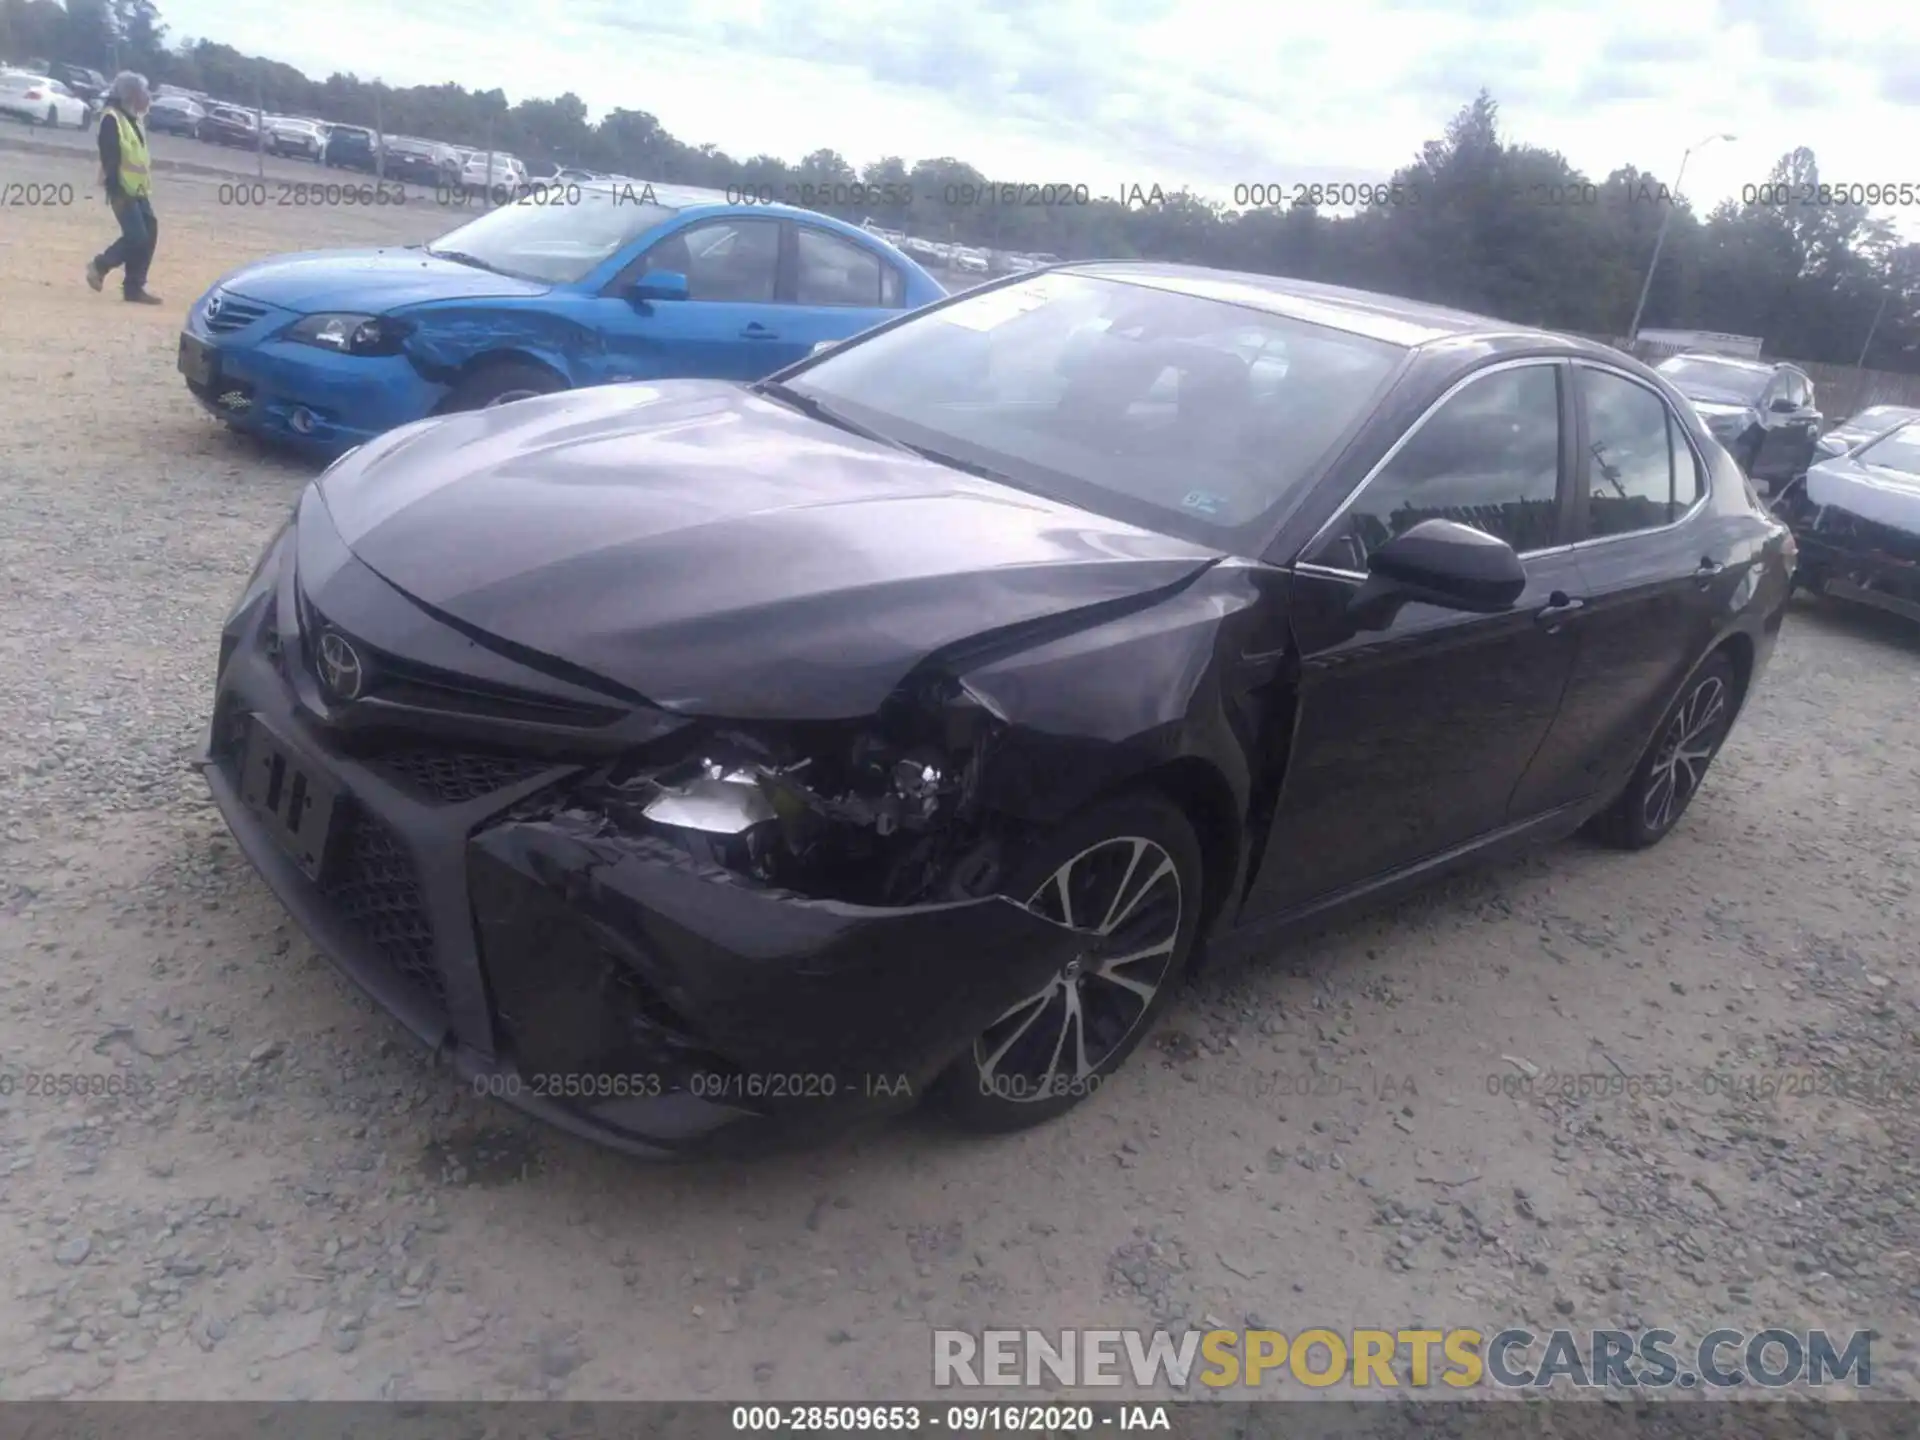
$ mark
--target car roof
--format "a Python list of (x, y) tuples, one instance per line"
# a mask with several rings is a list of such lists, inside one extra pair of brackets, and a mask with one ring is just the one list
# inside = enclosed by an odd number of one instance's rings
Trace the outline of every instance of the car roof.
[(1062, 267), (1066, 272), (1103, 276), (1203, 298), (1231, 303), (1412, 348), (1443, 340), (1492, 337), (1532, 339), (1606, 354), (1605, 347), (1564, 335), (1444, 306), (1351, 288), (1275, 276), (1156, 262), (1079, 262)]

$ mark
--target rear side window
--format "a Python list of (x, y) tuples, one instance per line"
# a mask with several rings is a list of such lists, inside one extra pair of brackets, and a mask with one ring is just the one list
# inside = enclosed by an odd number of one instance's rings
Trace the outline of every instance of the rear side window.
[(1588, 435), (1587, 479), (1589, 536), (1598, 538), (1660, 527), (1672, 522), (1699, 498), (1702, 480), (1695, 459), (1666, 403), (1650, 388), (1607, 371), (1585, 370), (1581, 377)]
[(897, 272), (870, 251), (843, 238), (805, 225), (797, 227), (797, 252), (796, 303), (804, 305), (875, 308), (898, 308), (901, 286)]

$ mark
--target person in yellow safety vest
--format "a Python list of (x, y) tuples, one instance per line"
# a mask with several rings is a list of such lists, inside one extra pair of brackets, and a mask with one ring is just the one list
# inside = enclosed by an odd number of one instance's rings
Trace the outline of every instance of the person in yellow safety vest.
[(97, 293), (107, 272), (124, 264), (123, 295), (127, 302), (155, 305), (163, 302), (145, 287), (157, 240), (157, 224), (151, 204), (151, 164), (143, 122), (152, 102), (146, 78), (133, 72), (121, 72), (109, 85), (99, 127), (99, 148), (105, 192), (121, 230), (120, 236), (87, 266), (86, 282)]

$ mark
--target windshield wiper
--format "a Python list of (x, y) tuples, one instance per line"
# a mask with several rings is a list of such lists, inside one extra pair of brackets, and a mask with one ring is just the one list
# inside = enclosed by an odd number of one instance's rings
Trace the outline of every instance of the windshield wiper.
[(928, 460), (960, 471), (971, 476), (991, 481), (1009, 484), (1013, 483), (1006, 474), (983, 464), (953, 456), (925, 446), (900, 442), (904, 448)]
[(498, 274), (506, 273), (496, 266), (468, 253), (460, 251), (435, 249), (429, 246), (425, 250), (429, 255), (464, 264)]
[(762, 381), (748, 387), (754, 392), (788, 405), (813, 418), (833, 425), (855, 435), (898, 449), (909, 450), (913, 448), (843, 414), (816, 397), (794, 389), (783, 382)]

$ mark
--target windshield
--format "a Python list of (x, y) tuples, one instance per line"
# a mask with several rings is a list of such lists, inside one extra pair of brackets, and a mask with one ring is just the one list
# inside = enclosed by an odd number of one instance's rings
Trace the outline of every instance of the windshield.
[(1867, 445), (1855, 454), (1854, 459), (1863, 464), (1902, 472), (1908, 475), (1920, 476), (1920, 423), (1909, 422)]
[(551, 283), (574, 283), (649, 229), (674, 216), (673, 209), (637, 200), (629, 189), (582, 188), (575, 203), (560, 205), (542, 203), (542, 197), (529, 196), (491, 211), (439, 238), (428, 247), (430, 253), (458, 252), (506, 274)]
[(1685, 394), (1703, 391), (1735, 395), (1755, 401), (1763, 393), (1771, 373), (1730, 363), (1691, 357), (1675, 357), (1660, 363), (1657, 370)]
[(968, 296), (867, 340), (829, 353), (792, 379), (791, 388), (877, 433), (1053, 498), (1228, 550), (1251, 544), (1379, 395), (1406, 353), (1397, 346), (1244, 307), (1117, 280), (1056, 272)]

